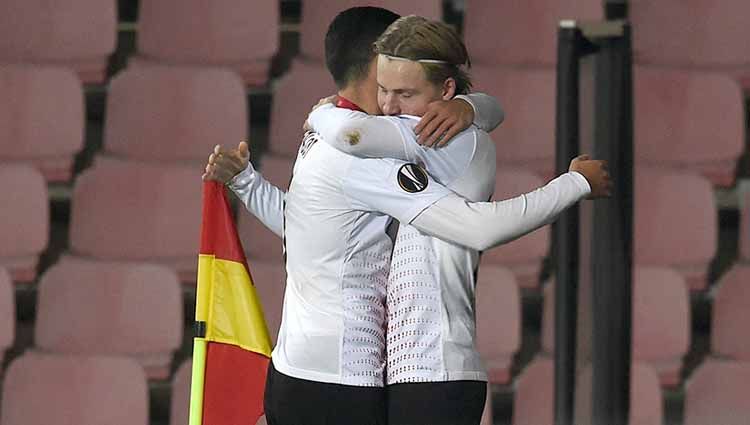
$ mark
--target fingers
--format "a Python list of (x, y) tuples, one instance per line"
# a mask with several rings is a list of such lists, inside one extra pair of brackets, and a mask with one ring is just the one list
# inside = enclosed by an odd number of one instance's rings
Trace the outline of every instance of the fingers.
[(429, 110), (420, 120), (418, 124), (415, 128), (415, 134), (419, 135), (418, 140), (420, 144), (423, 143), (432, 132), (440, 124), (436, 120), (438, 113), (433, 110)]
[(590, 160), (590, 156), (587, 154), (581, 154), (573, 159), (573, 161), (585, 161)]
[(248, 142), (243, 141), (239, 143), (238, 147), (238, 151), (241, 158), (248, 158), (249, 160), (250, 155)]
[(448, 144), (450, 140), (463, 130), (462, 129), (461, 126), (456, 123), (449, 127), (443, 135), (443, 137), (437, 142), (437, 147), (442, 147)]
[(432, 133), (425, 143), (425, 145), (429, 147), (433, 147), (438, 141), (441, 141), (446, 138), (445, 135), (448, 130), (454, 123), (447, 121), (449, 120), (444, 120), (440, 125), (435, 132)]

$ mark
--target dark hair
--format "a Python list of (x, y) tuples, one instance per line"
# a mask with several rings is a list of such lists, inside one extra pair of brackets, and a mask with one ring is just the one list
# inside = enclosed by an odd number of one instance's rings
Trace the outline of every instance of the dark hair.
[(389, 25), (399, 19), (398, 15), (386, 9), (375, 7), (353, 7), (338, 14), (331, 23), (325, 36), (325, 47), (326, 65), (336, 84), (339, 88), (343, 88), (350, 83), (364, 78), (368, 73), (368, 68), (375, 55), (373, 44)]
[[(408, 59), (414, 61), (426, 60), (431, 62), (420, 62), (428, 81), (441, 86), (447, 78), (453, 78), (456, 82), (456, 94), (465, 94), (469, 92), (472, 86), (470, 77), (466, 69), (470, 68), (471, 64), (467, 48), (458, 34), (451, 26), (439, 21), (433, 21), (420, 16), (410, 15), (401, 18), (394, 22), (379, 38), (375, 44), (375, 53)], [(444, 63), (435, 63), (431, 61), (441, 61)]]

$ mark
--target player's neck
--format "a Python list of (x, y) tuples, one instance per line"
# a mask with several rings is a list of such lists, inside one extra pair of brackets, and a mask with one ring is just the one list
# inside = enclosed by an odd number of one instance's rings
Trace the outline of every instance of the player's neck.
[(357, 105), (368, 114), (377, 114), (378, 108), (377, 97), (373, 95), (374, 91), (370, 87), (366, 87), (366, 84), (350, 84), (350, 85), (342, 89), (338, 92), (338, 95)]

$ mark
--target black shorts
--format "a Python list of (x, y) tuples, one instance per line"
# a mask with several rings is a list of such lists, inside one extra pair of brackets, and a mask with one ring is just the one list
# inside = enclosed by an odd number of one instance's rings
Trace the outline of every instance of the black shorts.
[(386, 389), (388, 420), (388, 425), (479, 425), (481, 420), (486, 398), (487, 383), (478, 381), (454, 381), (450, 382), (420, 383), (409, 383), (389, 385)]
[(386, 425), (385, 388), (361, 387), (317, 382), (290, 377), (277, 371), (270, 361), (267, 375), (264, 408), (268, 425)]

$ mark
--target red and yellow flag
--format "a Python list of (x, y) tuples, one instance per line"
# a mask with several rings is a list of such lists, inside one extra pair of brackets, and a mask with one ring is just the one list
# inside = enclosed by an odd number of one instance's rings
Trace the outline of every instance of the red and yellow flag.
[(246, 260), (223, 186), (216, 182), (205, 182), (203, 189), (203, 212), (196, 298), (196, 325), (198, 334), (194, 339), (194, 346), (189, 425), (219, 425), (254, 424), (263, 413), (263, 404), (266, 373), (271, 353), (271, 344), (260, 302), (250, 275)]

